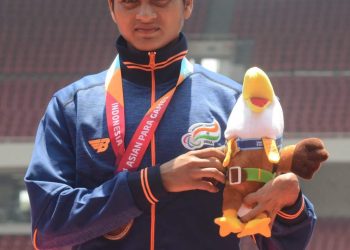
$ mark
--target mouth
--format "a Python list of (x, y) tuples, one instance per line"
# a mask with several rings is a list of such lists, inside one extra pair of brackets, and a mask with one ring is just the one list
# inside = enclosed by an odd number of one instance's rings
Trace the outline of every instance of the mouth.
[(256, 106), (261, 108), (268, 104), (269, 102), (269, 100), (265, 98), (255, 97), (251, 97), (253, 98), (250, 98), (251, 103)]
[(136, 27), (135, 30), (136, 33), (143, 36), (151, 36), (156, 34), (160, 29), (161, 28), (155, 27)]
[(274, 99), (274, 91), (271, 83), (268, 77), (265, 72), (256, 67), (248, 69), (244, 77), (243, 88), (242, 94), (248, 106), (252, 111), (257, 113), (261, 112), (267, 108)]

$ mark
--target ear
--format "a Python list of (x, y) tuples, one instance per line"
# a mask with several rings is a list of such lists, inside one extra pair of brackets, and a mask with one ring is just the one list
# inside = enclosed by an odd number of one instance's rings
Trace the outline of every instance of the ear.
[(189, 19), (192, 13), (193, 7), (193, 0), (185, 0), (184, 5), (185, 3), (184, 17), (186, 20)]
[(274, 139), (266, 138), (262, 138), (263, 143), (264, 147), (265, 153), (270, 163), (272, 163), (277, 164), (280, 160), (280, 155), (277, 147), (276, 142)]
[(114, 22), (116, 23), (116, 20), (114, 12), (114, 0), (108, 0), (108, 3), (111, 16)]
[(231, 158), (233, 158), (240, 150), (238, 146), (237, 145), (236, 138), (232, 138), (227, 142), (226, 151), (225, 150), (226, 155), (223, 164), (223, 166), (226, 167), (230, 164)]

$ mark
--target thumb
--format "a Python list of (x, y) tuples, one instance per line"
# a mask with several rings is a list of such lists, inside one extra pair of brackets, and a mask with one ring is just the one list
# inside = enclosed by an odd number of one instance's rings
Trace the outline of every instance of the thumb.
[(251, 220), (253, 219), (263, 211), (262, 209), (263, 209), (262, 207), (258, 205), (259, 206), (254, 207), (253, 209), (243, 216), (241, 217), (240, 218), (242, 222), (246, 223)]
[(258, 201), (258, 195), (255, 191), (254, 193), (251, 193), (244, 197), (243, 202), (248, 206), (253, 207)]

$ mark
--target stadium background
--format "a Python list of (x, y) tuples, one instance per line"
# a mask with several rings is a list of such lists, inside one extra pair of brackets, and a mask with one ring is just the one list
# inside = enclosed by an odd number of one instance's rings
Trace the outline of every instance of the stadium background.
[[(350, 238), (350, 122), (349, 100), (350, 92), (350, 0), (196, 0), (193, 16), (187, 23), (184, 30), (188, 37), (191, 51), (190, 57), (197, 63), (202, 63), (241, 82), (244, 71), (254, 64), (267, 71), (280, 98), (285, 112), (285, 146), (307, 136), (318, 136), (324, 140), (332, 156), (311, 182), (302, 181), (303, 192), (314, 202), (319, 220), (308, 250), (331, 249), (349, 249), (347, 242)], [(50, 98), (56, 90), (85, 75), (101, 71), (108, 67), (116, 53), (114, 45), (117, 31), (109, 16), (106, 0), (65, 0), (58, 1), (36, 0), (0, 0), (0, 7), (0, 250), (32, 249), (30, 242), (29, 205), (23, 181), (23, 177), (31, 155), (36, 128)], [(248, 239), (242, 243), (242, 249), (256, 249)]]

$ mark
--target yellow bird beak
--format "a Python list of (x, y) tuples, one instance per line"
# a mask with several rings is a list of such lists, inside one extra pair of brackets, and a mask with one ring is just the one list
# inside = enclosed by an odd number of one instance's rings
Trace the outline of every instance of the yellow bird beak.
[(250, 109), (254, 112), (260, 112), (267, 108), (269, 104), (273, 101), (273, 98), (275, 94), (271, 83), (269, 78), (264, 71), (256, 67), (248, 69), (244, 77), (242, 94), (245, 101)]

